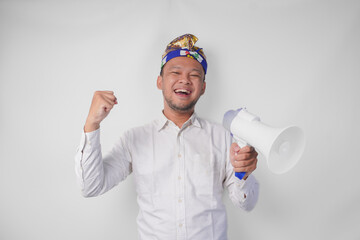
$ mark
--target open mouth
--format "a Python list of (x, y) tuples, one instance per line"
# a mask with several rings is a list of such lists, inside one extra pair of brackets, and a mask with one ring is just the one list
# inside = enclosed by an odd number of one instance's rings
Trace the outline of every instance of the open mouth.
[(178, 95), (186, 96), (191, 94), (191, 91), (184, 89), (175, 89), (174, 92)]

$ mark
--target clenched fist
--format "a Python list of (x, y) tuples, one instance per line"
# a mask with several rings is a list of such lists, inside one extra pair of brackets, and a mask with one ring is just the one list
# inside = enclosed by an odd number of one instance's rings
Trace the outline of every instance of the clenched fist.
[(246, 172), (246, 174), (243, 179), (246, 180), (249, 175), (256, 169), (257, 163), (257, 158), (258, 154), (254, 149), (254, 148), (250, 146), (246, 146), (242, 148), (239, 147), (237, 143), (233, 143), (231, 146), (230, 151), (230, 160), (235, 172)]
[(99, 128), (100, 126), (100, 122), (108, 115), (110, 111), (117, 102), (117, 98), (115, 96), (113, 91), (96, 91), (94, 94), (88, 116), (84, 127), (84, 131), (86, 132), (90, 132), (95, 130)]

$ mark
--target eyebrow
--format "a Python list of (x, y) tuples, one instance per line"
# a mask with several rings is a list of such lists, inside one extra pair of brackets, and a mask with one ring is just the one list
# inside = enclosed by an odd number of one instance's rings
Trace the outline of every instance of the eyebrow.
[(202, 72), (202, 71), (198, 69), (194, 68), (194, 69), (191, 70), (193, 71), (195, 71), (198, 72), (201, 76)]

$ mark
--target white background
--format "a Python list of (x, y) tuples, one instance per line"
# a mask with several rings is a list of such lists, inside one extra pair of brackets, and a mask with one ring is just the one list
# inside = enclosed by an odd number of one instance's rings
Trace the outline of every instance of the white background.
[(292, 240), (315, 239), (360, 239), (360, 163), (359, 159), (360, 111), (360, 5), (360, 1), (267, 0), (217, 1), (180, 0), (174, 1), (137, 1), (131, 0), (79, 1), (27, 1), (1, 0), (0, 8), (0, 239), (9, 240), (34, 239), (38, 240), (69, 239), (85, 240), (100, 239), (137, 239), (136, 220), (138, 209), (132, 176), (103, 196), (89, 199), (83, 198), (76, 183), (74, 169), (74, 157), (94, 90), (113, 90), (119, 102), (101, 126), (102, 152), (107, 152), (124, 130), (146, 123), (156, 118), (162, 109), (162, 94), (156, 87), (156, 78), (159, 72), (161, 57), (167, 43), (183, 33), (193, 33), (199, 38), (198, 45), (204, 48), (208, 58), (207, 91), (197, 105), (198, 115), (219, 123), (227, 110), (245, 106), (269, 125), (279, 127), (296, 124), (305, 130), (307, 145), (302, 159), (292, 171), (282, 175), (276, 175), (268, 171), (264, 158), (260, 157), (258, 168), (254, 173), (261, 185), (259, 201), (255, 209), (248, 213), (234, 207), (225, 193), (224, 198), (228, 211), (229, 227), (228, 231), (229, 239), (259, 240), (263, 239)]

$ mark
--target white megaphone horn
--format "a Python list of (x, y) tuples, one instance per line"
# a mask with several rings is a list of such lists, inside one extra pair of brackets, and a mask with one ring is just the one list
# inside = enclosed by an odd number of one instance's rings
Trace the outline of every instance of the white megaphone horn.
[[(224, 127), (230, 131), (240, 147), (248, 145), (255, 147), (267, 160), (268, 169), (277, 174), (281, 174), (286, 172), (293, 168), (299, 160), (303, 153), (305, 146), (305, 139), (303, 131), (299, 127), (293, 126), (282, 128), (273, 128), (261, 122), (258, 116), (256, 116), (250, 113), (244, 108), (239, 108), (241, 109), (227, 111), (224, 116), (223, 121)], [(246, 173), (242, 172), (234, 174), (239, 178), (242, 179)]]

